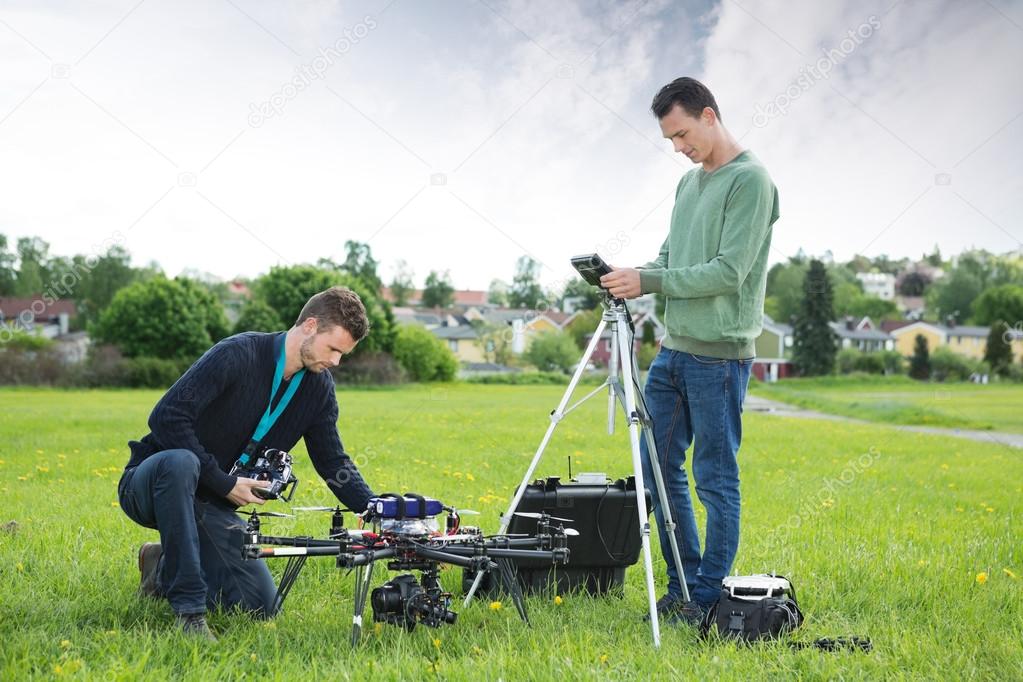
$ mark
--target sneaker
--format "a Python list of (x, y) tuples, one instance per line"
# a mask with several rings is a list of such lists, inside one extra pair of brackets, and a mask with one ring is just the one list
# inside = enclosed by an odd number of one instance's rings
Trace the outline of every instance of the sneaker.
[(141, 576), (139, 590), (139, 594), (144, 596), (155, 597), (161, 596), (157, 584), (157, 579), (159, 562), (162, 555), (162, 546), (158, 543), (144, 543), (140, 548), (138, 554), (138, 565)]
[(218, 641), (210, 629), (203, 613), (198, 614), (178, 614), (176, 618), (178, 625), (183, 633), (188, 636), (193, 636), (205, 639), (211, 642)]
[[(680, 608), (683, 603), (681, 596), (666, 594), (659, 599), (656, 603), (656, 610), (659, 618), (663, 618), (678, 608)], [(650, 620), (650, 616), (647, 612), (643, 618), (646, 622)]]
[(685, 625), (695, 627), (700, 627), (705, 619), (706, 611), (695, 601), (683, 602), (679, 599), (673, 608), (665, 617), (665, 621), (672, 625)]

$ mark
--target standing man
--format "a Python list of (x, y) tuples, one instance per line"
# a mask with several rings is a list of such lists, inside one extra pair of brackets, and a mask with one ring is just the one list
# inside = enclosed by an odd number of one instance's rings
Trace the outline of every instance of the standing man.
[(205, 353), (162, 397), (149, 417), (150, 434), (129, 444), (132, 455), (117, 487), (121, 508), (136, 523), (160, 531), (160, 543), (145, 543), (139, 551), (140, 594), (167, 598), (184, 633), (215, 640), (204, 618), (208, 607), (238, 607), (257, 617), (274, 617), (276, 587), (264, 560), (242, 560), (239, 528), (244, 528), (234, 510), (241, 505), (265, 503), (253, 490), (268, 483), (227, 474), (241, 453), (269, 447), (290, 451), (301, 437), (317, 472), (343, 504), (354, 510), (365, 510), (372, 493), (343, 447), (337, 430), (338, 410), (333, 379), (327, 370), (351, 352), (370, 329), (365, 309), (357, 294), (344, 287), (334, 287), (310, 297), (290, 331), (278, 333), (243, 333), (222, 340)]
[[(740, 499), (737, 455), (741, 439), (741, 414), (755, 350), (754, 343), (761, 331), (772, 226), (779, 216), (777, 191), (766, 169), (752, 153), (743, 149), (723, 124), (718, 106), (707, 86), (684, 76), (661, 88), (651, 104), (663, 134), (698, 167), (686, 173), (678, 184), (669, 232), (657, 259), (637, 269), (616, 269), (602, 278), (602, 284), (616, 297), (633, 298), (652, 292), (664, 294), (666, 334), (648, 373), (645, 394), (659, 460), (653, 463), (644, 438), (642, 450), (645, 479), (652, 488), (653, 465), (661, 467), (691, 603), (683, 603), (681, 581), (673, 560), (659, 498), (654, 494), (654, 508), (662, 550), (667, 564), (668, 592), (657, 604), (658, 612), (673, 622), (697, 623), (719, 597), (722, 580), (731, 570), (739, 542)], [(688, 447), (695, 442), (692, 465), (697, 495), (707, 511), (706, 536), (702, 554), (684, 463)]]

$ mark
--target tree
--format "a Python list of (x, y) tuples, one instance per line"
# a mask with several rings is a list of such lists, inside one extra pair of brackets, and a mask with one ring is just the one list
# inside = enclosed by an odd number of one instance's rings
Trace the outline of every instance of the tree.
[(576, 345), (578, 350), (584, 350), (587, 344), (588, 337), (593, 334), (600, 321), (603, 313), (602, 309), (593, 309), (580, 312), (570, 321), (565, 330), (571, 337)]
[(131, 285), (119, 291), (89, 331), (96, 342), (116, 345), (125, 356), (191, 360), (202, 354), (217, 340), (209, 332), (220, 325), (223, 312), (217, 301), (186, 280), (170, 280), (161, 277)]
[(396, 263), (394, 276), (389, 286), (394, 305), (399, 306), (403, 306), (407, 305), (410, 295), (415, 292), (414, 277), (414, 273), (406, 260), (402, 259)]
[(19, 260), (18, 271), (15, 287), (15, 294), (21, 296), (30, 296), (41, 293), (45, 283), (49, 278), (46, 268), (46, 264), (49, 259), (49, 244), (38, 237), (26, 237), (18, 239), (17, 246)]
[(919, 334), (915, 336), (914, 345), (914, 350), (910, 362), (909, 376), (915, 379), (922, 380), (928, 380), (931, 373), (930, 359), (927, 339), (923, 335)]
[(235, 334), (247, 331), (272, 332), (287, 329), (288, 325), (284, 324), (274, 309), (261, 300), (250, 300), (242, 308), (233, 330)]
[[(85, 324), (98, 318), (101, 311), (109, 305), (117, 291), (141, 279), (142, 273), (132, 268), (128, 251), (120, 245), (112, 245), (103, 256), (98, 257), (92, 267), (87, 269), (75, 289), (74, 297), (79, 315)], [(76, 256), (73, 260), (76, 268), (81, 272), (88, 266), (85, 256)]]
[(538, 308), (544, 303), (545, 297), (543, 290), (539, 283), (539, 276), (541, 264), (527, 255), (523, 255), (517, 260), (516, 271), (509, 294), (509, 305), (514, 308), (529, 308), (534, 309)]
[(602, 290), (591, 285), (581, 278), (573, 278), (566, 286), (562, 296), (562, 309), (566, 310), (565, 300), (573, 298), (581, 299), (574, 307), (578, 310), (590, 310), (599, 307), (604, 297)]
[(1023, 323), (1023, 286), (1005, 284), (984, 291), (973, 304), (973, 318), (979, 325), (990, 325), (998, 320), (1007, 321), (1010, 325)]
[(488, 291), (487, 299), (490, 304), (503, 307), (508, 305), (508, 287), (507, 283), (499, 279), (493, 279), (490, 283)]
[(568, 334), (558, 331), (549, 331), (541, 334), (534, 338), (525, 352), (525, 359), (542, 371), (558, 371), (569, 372), (579, 360), (578, 350), (573, 340)]
[(991, 325), (985, 350), (984, 359), (995, 373), (1003, 376), (1007, 375), (1013, 360), (1013, 354), (1010, 336), (1010, 326), (1002, 320), (997, 320)]
[(968, 265), (957, 269), (930, 288), (927, 298), (927, 307), (933, 316), (939, 319), (944, 319), (951, 316), (958, 321), (966, 320), (971, 316), (973, 302), (979, 297), (983, 290), (984, 286), (981, 276), (977, 271), (976, 267)]
[(373, 291), (378, 292), (383, 285), (377, 273), (378, 262), (373, 258), (371, 248), (369, 244), (352, 240), (345, 241), (346, 256), (345, 261), (340, 265), (340, 270), (347, 273), (363, 282)]
[(925, 292), (931, 283), (931, 279), (925, 274), (918, 272), (909, 272), (899, 281), (898, 288), (899, 295), (915, 297), (923, 296)]
[(426, 279), (421, 302), (422, 306), (433, 308), (433, 307), (446, 308), (452, 304), (453, 300), (454, 288), (450, 280), (450, 275), (448, 271), (441, 273), (431, 270)]
[(369, 289), (368, 285), (346, 273), (305, 265), (271, 267), (270, 272), (258, 278), (253, 286), (256, 297), (264, 302), (277, 313), (285, 329), (294, 324), (307, 301), (315, 294), (336, 285), (348, 287), (358, 294), (366, 309), (370, 325), (370, 333), (357, 347), (355, 352), (376, 351), (392, 352), (394, 342), (394, 321), (390, 306), (380, 299), (377, 291)]
[(796, 319), (793, 332), (793, 362), (804, 376), (825, 375), (834, 372), (837, 348), (835, 335), (828, 323), (834, 318), (832, 284), (824, 266), (819, 260), (812, 260), (804, 280), (803, 289), (803, 301), (800, 313)]
[(443, 342), (426, 329), (417, 325), (410, 324), (399, 326), (394, 345), (394, 357), (406, 370), (413, 381), (449, 381), (454, 378), (458, 367), (458, 362), (454, 355)]
[(790, 259), (788, 264), (778, 263), (770, 269), (768, 274), (765, 307), (765, 312), (777, 321), (786, 322), (793, 317), (798, 315), (803, 297), (803, 285), (808, 267), (807, 261), (799, 259)]
[(9, 296), (14, 294), (16, 290), (17, 278), (17, 270), (15, 269), (16, 255), (12, 253), (8, 250), (8, 240), (6, 235), (0, 234), (0, 296)]
[(510, 326), (502, 324), (495, 324), (473, 323), (477, 333), (476, 344), (480, 349), (486, 361), (504, 365), (509, 364), (513, 356), (511, 344), (513, 334)]

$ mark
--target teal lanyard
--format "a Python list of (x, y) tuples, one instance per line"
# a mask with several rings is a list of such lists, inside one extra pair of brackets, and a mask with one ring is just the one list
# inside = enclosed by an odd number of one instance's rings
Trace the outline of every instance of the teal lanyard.
[[(259, 422), (251, 439), (251, 443), (259, 443), (270, 430), (280, 415), (284, 411), (300, 384), (305, 374), (305, 367), (293, 376), (285, 392), (275, 407), (271, 410), (272, 402), (282, 384), (286, 355), (286, 335), (281, 342), (281, 349), (276, 364), (269, 402), (265, 411)], [(239, 462), (244, 465), (249, 461), (249, 448), (239, 458)]]

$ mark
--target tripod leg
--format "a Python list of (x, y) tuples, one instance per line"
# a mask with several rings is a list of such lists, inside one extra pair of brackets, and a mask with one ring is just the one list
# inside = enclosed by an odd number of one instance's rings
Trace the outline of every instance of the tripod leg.
[[(557, 425), (560, 421), (567, 405), (578, 384), (584, 370), (594, 352), (602, 334), (607, 325), (607, 321), (602, 318), (587, 347), (558, 406), (551, 414), (551, 422), (516, 492), (505, 514), (501, 519), (501, 524), (498, 534), (502, 534), (506, 532), (512, 516), (518, 505), (552, 436)], [(483, 577), (483, 571), (478, 572), (470, 589), (466, 596), (463, 606), (468, 607), (480, 585)]]
[(361, 636), (362, 623), (366, 600), (368, 595), (375, 563), (371, 561), (365, 566), (358, 567), (356, 574), (356, 582), (352, 634), (351, 639), (351, 643), (353, 647), (357, 646)]
[[(682, 587), (684, 602), (690, 601), (690, 597), (683, 565), (680, 557), (680, 553), (675, 532), (676, 524), (671, 511), (671, 507), (664, 483), (654, 436), (651, 428), (644, 427), (643, 432), (648, 448), (655, 485), (655, 489), (662, 513), (666, 531), (669, 539), (670, 549)], [(634, 376), (638, 377), (638, 366), (634, 359), (633, 366)], [(643, 409), (640, 414), (646, 420), (650, 419)]]
[(653, 641), (655, 648), (660, 648), (660, 631), (657, 611), (650, 542), (650, 526), (647, 514), (639, 439), (639, 415), (637, 411), (635, 387), (633, 380), (633, 370), (632, 355), (634, 350), (632, 336), (626, 329), (627, 324), (623, 313), (616, 322), (611, 334), (622, 334), (619, 344), (621, 367), (623, 375), (625, 408), (628, 426), (637, 494), (636, 501), (646, 577), (646, 584)]
[(505, 588), (512, 600), (521, 618), (528, 626), (529, 622), (525, 607), (523, 594), (519, 585), (512, 563), (510, 559), (497, 559), (496, 562)]

